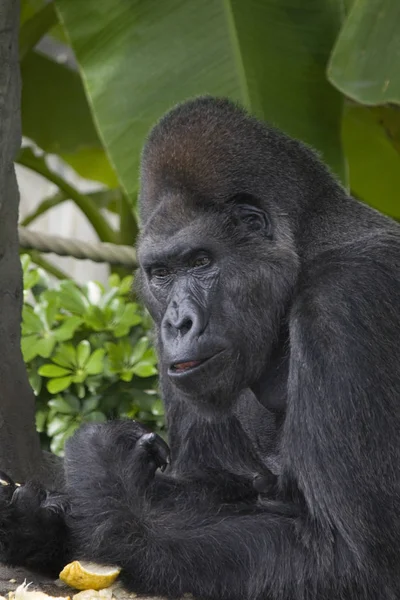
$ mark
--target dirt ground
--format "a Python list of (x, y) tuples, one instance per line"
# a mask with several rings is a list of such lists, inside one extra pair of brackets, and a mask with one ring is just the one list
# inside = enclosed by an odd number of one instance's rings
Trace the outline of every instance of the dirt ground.
[[(0, 596), (7, 596), (8, 592), (13, 591), (21, 584), (25, 581), (32, 584), (28, 587), (30, 591), (36, 590), (45, 592), (46, 594), (58, 597), (63, 596), (68, 596), (72, 597), (74, 593), (78, 593), (78, 590), (73, 590), (61, 582), (50, 579), (22, 568), (11, 568), (0, 564)], [(121, 587), (113, 589), (113, 597), (117, 600), (130, 600), (134, 599), (141, 600), (163, 600), (162, 598), (137, 596), (136, 594), (129, 593)]]

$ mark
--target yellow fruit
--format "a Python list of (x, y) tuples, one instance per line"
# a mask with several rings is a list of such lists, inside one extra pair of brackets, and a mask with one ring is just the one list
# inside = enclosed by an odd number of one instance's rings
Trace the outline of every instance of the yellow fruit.
[(70, 586), (80, 590), (99, 590), (110, 586), (116, 579), (120, 573), (121, 569), (117, 567), (100, 565), (93, 563), (81, 561), (75, 561), (66, 565), (59, 575), (60, 579)]

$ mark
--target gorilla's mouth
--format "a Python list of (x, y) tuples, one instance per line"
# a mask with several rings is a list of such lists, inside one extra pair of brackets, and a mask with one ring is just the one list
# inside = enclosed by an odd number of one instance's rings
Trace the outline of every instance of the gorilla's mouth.
[(168, 374), (173, 377), (176, 377), (180, 378), (193, 373), (200, 371), (203, 366), (207, 363), (211, 362), (214, 358), (221, 354), (225, 350), (219, 350), (213, 354), (204, 358), (193, 360), (185, 360), (177, 362), (171, 364), (168, 370)]
[(171, 365), (170, 370), (171, 372), (176, 373), (180, 373), (188, 371), (193, 369), (204, 363), (204, 362), (209, 359), (205, 359), (201, 360), (194, 360), (185, 362), (175, 363)]

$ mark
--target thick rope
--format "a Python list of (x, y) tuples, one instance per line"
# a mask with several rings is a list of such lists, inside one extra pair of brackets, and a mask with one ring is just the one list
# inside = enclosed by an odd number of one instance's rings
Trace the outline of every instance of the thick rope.
[(65, 238), (32, 231), (22, 227), (18, 227), (20, 248), (39, 251), (45, 253), (53, 253), (62, 256), (68, 256), (79, 259), (87, 259), (97, 262), (104, 262), (115, 265), (121, 265), (130, 268), (137, 268), (137, 263), (135, 250), (129, 246), (106, 243), (90, 243), (81, 241), (77, 239)]

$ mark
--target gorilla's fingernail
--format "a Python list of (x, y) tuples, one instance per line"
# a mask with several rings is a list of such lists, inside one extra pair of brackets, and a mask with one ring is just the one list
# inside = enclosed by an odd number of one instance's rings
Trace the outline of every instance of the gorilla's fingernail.
[(140, 437), (138, 441), (140, 445), (142, 444), (151, 445), (153, 444), (156, 438), (156, 434), (152, 433), (145, 433)]
[(7, 481), (3, 479), (0, 479), (0, 484), (4, 486), (7, 486), (11, 484)]

